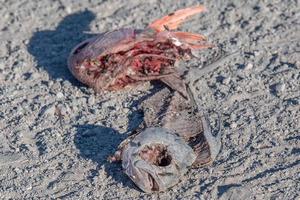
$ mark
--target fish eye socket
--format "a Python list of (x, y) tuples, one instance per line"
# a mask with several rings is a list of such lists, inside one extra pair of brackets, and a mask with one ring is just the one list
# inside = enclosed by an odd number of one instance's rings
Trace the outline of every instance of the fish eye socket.
[(166, 155), (165, 157), (160, 160), (159, 165), (160, 166), (169, 166), (167, 165), (171, 164), (172, 157), (170, 155)]

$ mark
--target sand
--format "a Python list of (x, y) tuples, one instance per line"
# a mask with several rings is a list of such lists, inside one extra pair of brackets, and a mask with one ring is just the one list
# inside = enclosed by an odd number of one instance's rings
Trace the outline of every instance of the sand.
[(79, 1), (71, 0), (52, 1), (48, 0), (0, 0), (0, 168), (0, 199), (211, 199), (299, 199), (300, 183), (300, 74), (300, 9), (299, 1), (199, 1), (208, 8), (209, 12), (195, 16), (192, 20), (182, 26), (182, 30), (205, 34), (216, 47), (210, 50), (200, 52), (197, 59), (180, 65), (189, 69), (187, 80), (192, 87), (198, 105), (203, 107), (209, 115), (210, 123), (215, 132), (218, 128), (218, 112), (221, 118), (222, 149), (212, 166), (190, 170), (179, 184), (164, 193), (146, 194), (139, 190), (123, 172), (120, 164), (111, 164), (106, 161), (107, 156), (114, 153), (118, 145), (143, 119), (138, 107), (140, 100), (152, 91), (158, 85), (147, 83), (131, 90), (98, 94), (76, 81), (68, 70), (66, 64), (67, 57), (70, 51), (77, 43), (95, 34), (123, 27), (143, 28), (152, 20), (178, 9), (200, 3), (193, 0), (182, 1), (86, 0)]

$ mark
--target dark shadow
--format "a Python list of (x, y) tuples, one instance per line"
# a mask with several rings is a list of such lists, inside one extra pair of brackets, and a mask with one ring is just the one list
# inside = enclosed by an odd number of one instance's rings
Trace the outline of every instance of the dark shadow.
[(246, 182), (246, 183), (250, 182), (254, 180), (258, 180), (270, 174), (274, 174), (279, 171), (288, 170), (288, 169), (298, 165), (300, 164), (300, 160), (296, 160), (295, 162), (285, 165), (282, 166), (281, 164), (271, 168), (267, 169), (266, 170), (259, 173), (252, 177), (245, 179), (242, 181), (243, 183)]
[(278, 83), (277, 83), (270, 85), (269, 88), (271, 94), (277, 97), (279, 97), (280, 90), (279, 87), (280, 87)]
[(84, 11), (78, 12), (67, 16), (61, 21), (55, 30), (45, 30), (37, 31), (32, 37), (28, 45), (28, 49), (29, 53), (33, 55), (37, 62), (37, 67), (45, 69), (49, 74), (51, 78), (56, 79), (60, 78), (64, 80), (68, 80), (72, 83), (78, 83), (69, 71), (67, 67), (67, 59), (70, 52), (78, 43), (88, 38), (94, 36), (91, 34), (87, 34), (83, 31), (88, 31), (90, 22), (95, 19), (95, 15), (90, 11), (86, 10)]
[(242, 185), (240, 184), (227, 184), (229, 185), (224, 185), (218, 186), (218, 196), (220, 197), (230, 189), (230, 188), (235, 187), (239, 187)]
[(206, 183), (205, 184), (206, 180), (202, 179), (199, 185), (200, 185), (200, 189), (199, 190), (195, 192), (195, 196), (198, 200), (200, 196), (203, 195), (208, 188), (215, 184), (218, 179), (215, 176), (210, 182)]
[(118, 146), (127, 136), (126, 134), (121, 134), (114, 129), (102, 126), (90, 125), (81, 125), (77, 127), (77, 132), (74, 141), (75, 145), (79, 151), (81, 157), (91, 160), (97, 163), (97, 170), (91, 170), (87, 179), (93, 183), (93, 179), (99, 175), (98, 173), (100, 169), (104, 166), (106, 171), (116, 182), (121, 183), (126, 187), (132, 188), (136, 188), (134, 184), (126, 175), (123, 171), (120, 163), (111, 163), (106, 160), (111, 155), (116, 151)]

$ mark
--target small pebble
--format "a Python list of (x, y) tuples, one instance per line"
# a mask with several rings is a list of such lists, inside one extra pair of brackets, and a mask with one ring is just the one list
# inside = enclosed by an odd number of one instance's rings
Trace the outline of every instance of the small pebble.
[(232, 120), (236, 120), (237, 119), (237, 115), (234, 113), (233, 112), (230, 116), (231, 121)]
[(70, 88), (72, 86), (70, 82), (68, 81), (63, 81), (62, 84), (63, 87), (66, 88)]
[(256, 51), (258, 50), (254, 51), (254, 56), (259, 56), (260, 55), (260, 51)]
[(66, 7), (65, 9), (68, 14), (71, 14), (72, 12), (72, 8), (70, 7)]
[(285, 87), (286, 88), (284, 83), (278, 83), (277, 85), (276, 83), (274, 90), (275, 88), (275, 92), (278, 94), (281, 93), (285, 91)]
[(30, 40), (27, 39), (23, 40), (23, 43), (26, 45), (30, 44), (29, 43), (29, 41)]
[(251, 70), (253, 68), (253, 64), (252, 63), (248, 63), (245, 67), (244, 69), (247, 70)]
[(237, 124), (234, 122), (230, 124), (230, 127), (233, 129), (237, 128)]
[(231, 79), (230, 77), (225, 77), (222, 82), (222, 84), (227, 85), (230, 83)]
[(49, 105), (44, 111), (43, 114), (46, 115), (50, 116), (54, 116), (56, 108), (54, 104), (51, 104), (53, 105)]
[(17, 167), (13, 170), (18, 174), (22, 171), (20, 168)]
[(53, 92), (57, 92), (56, 91), (61, 89), (60, 83), (56, 82), (54, 82), (51, 87), (51, 89)]
[(277, 95), (279, 95), (285, 91), (285, 84), (283, 83), (277, 83), (271, 86), (273, 88), (270, 88), (274, 91), (271, 91)]
[(58, 92), (56, 95), (56, 97), (60, 99), (64, 97), (64, 94), (62, 92)]
[(296, 61), (295, 65), (297, 69), (300, 69), (300, 61)]
[(48, 83), (48, 87), (51, 87), (53, 85), (53, 81), (51, 80), (46, 83)]
[(93, 105), (95, 102), (95, 98), (92, 94), (90, 97), (89, 95), (88, 102), (89, 106)]
[(33, 72), (31, 75), (30, 80), (37, 80), (39, 77), (40, 79), (40, 77), (39, 73)]
[(125, 114), (129, 113), (130, 110), (128, 108), (124, 108), (123, 111)]

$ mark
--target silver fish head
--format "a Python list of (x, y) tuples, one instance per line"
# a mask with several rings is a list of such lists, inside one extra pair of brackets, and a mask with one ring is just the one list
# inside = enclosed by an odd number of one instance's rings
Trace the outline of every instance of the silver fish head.
[(147, 128), (132, 140), (124, 151), (122, 158), (122, 166), (126, 173), (134, 182), (139, 188), (146, 192), (163, 191), (177, 184), (182, 177), (192, 165), (197, 157), (192, 148), (180, 137), (164, 128)]

